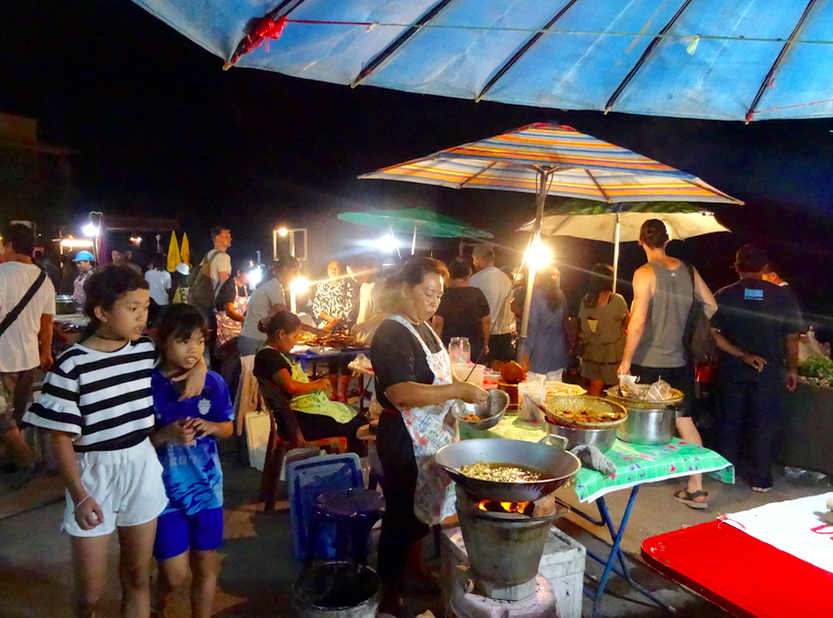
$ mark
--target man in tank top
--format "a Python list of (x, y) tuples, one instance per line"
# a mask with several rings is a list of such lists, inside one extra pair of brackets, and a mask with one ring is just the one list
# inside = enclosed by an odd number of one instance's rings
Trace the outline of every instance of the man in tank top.
[[(694, 268), (692, 277), (687, 266), (678, 259), (668, 256), (665, 251), (669, 238), (665, 224), (656, 218), (645, 222), (641, 227), (639, 243), (645, 251), (648, 262), (635, 272), (633, 280), (634, 299), (624, 355), (618, 370), (619, 375), (637, 375), (644, 385), (662, 379), (684, 393), (683, 407), (677, 413), (676, 426), (681, 439), (702, 446), (701, 437), (691, 417), (691, 401), (693, 397), (693, 368), (686, 357), (684, 338), (687, 319), (694, 298), (703, 302), (706, 315), (710, 318), (717, 310), (717, 304), (710, 290)], [(708, 493), (703, 490), (701, 474), (689, 476), (686, 488), (674, 493), (674, 498), (692, 508), (703, 509), (708, 507), (707, 499)]]

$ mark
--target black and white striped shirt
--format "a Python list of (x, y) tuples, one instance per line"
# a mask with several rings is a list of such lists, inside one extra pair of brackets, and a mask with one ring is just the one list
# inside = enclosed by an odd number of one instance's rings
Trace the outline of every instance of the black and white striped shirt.
[(74, 434), (73, 444), (76, 452), (115, 450), (128, 448), (141, 442), (150, 434), (154, 426), (154, 413), (151, 389), (151, 373), (158, 360), (154, 343), (147, 337), (142, 337), (114, 352), (99, 352), (77, 344), (65, 351), (47, 374), (41, 396), (24, 417), (25, 422), (48, 429)]

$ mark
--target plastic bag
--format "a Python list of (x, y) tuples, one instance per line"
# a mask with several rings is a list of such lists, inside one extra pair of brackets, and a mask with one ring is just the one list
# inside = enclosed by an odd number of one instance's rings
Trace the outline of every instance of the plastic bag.
[(672, 388), (668, 383), (661, 379), (652, 384), (644, 396), (644, 399), (649, 400), (664, 400), (672, 398)]
[(620, 396), (628, 398), (641, 398), (641, 390), (636, 386), (639, 379), (637, 376), (629, 375), (619, 375), (619, 384)]

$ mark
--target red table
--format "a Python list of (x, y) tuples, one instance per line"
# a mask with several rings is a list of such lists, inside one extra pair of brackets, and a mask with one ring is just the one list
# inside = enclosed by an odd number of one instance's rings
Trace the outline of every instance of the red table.
[[(646, 563), (670, 579), (691, 589), (734, 616), (762, 618), (793, 618), (830, 615), (833, 607), (833, 574), (773, 547), (728, 524), (716, 521), (645, 539), (642, 545), (642, 555)], [(833, 551), (833, 540), (822, 536), (818, 542), (830, 544)]]

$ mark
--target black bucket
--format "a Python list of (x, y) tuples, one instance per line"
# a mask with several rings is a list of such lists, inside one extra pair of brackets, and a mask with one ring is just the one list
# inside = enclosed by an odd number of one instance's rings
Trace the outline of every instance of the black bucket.
[(367, 566), (349, 562), (327, 562), (318, 564), (307, 570), (294, 582), (292, 593), (293, 615), (297, 618), (375, 618), (381, 598), (381, 582), (376, 572)]

